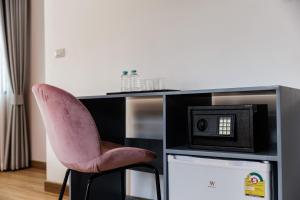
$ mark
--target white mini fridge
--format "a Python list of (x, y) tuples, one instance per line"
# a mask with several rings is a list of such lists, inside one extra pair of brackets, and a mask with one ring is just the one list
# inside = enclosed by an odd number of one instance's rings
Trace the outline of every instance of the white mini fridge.
[(169, 200), (272, 200), (271, 187), (271, 167), (270, 163), (264, 162), (237, 161), (233, 160), (209, 159), (188, 156), (168, 155), (168, 182)]

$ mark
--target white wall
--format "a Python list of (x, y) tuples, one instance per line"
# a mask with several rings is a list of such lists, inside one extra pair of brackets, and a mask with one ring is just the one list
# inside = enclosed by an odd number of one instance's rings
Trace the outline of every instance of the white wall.
[[(300, 69), (300, 0), (294, 0), (129, 0), (53, 0), (45, 2), (45, 40), (46, 82), (65, 88), (76, 95), (96, 95), (119, 90), (119, 78), (121, 71), (125, 68), (135, 68), (145, 77), (167, 77), (169, 88), (184, 89), (194, 89), (224, 87), (233, 87), (278, 84), (300, 87), (299, 73)], [(55, 59), (53, 55), (55, 50), (62, 47), (66, 48), (66, 58)], [(53, 181), (61, 181), (63, 172), (50, 173), (47, 178)], [(48, 161), (54, 169), (57, 165), (48, 148)]]
[[(89, 0), (85, 1), (77, 0), (53, 0), (45, 2), (46, 30), (46, 76), (47, 82), (63, 87), (78, 95), (98, 94), (119, 89), (119, 76), (125, 65), (136, 68), (146, 77), (162, 76), (168, 78), (170, 87), (184, 89), (196, 89), (203, 88), (279, 84), (299, 86), (298, 76), (300, 60), (300, 3), (296, 0), (163, 0)], [(65, 47), (68, 55), (63, 59), (55, 59), (53, 55), (55, 48)]]
[(28, 125), (30, 136), (31, 156), (31, 160), (46, 162), (46, 140), (44, 127), (41, 118), (39, 111), (31, 90), (32, 85), (43, 82), (45, 81), (44, 44), (44, 0), (31, 0), (30, 3), (30, 27), (31, 25), (30, 32), (30, 62), (28, 76), (27, 99), (28, 121)]

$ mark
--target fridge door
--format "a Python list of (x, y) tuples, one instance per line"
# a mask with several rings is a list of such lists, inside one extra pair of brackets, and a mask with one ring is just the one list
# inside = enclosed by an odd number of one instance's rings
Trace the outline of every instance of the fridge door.
[(194, 157), (184, 156), (168, 155), (168, 182), (169, 200), (250, 200), (271, 200), (271, 167), (269, 163), (242, 161), (225, 160), (200, 158)]

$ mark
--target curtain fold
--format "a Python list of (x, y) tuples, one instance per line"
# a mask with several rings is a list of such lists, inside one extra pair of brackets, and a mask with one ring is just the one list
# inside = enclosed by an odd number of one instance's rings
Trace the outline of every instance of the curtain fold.
[(4, 38), (7, 60), (7, 68), (8, 80), (10, 87), (10, 92), (7, 92), (9, 104), (8, 107), (7, 121), (6, 130), (3, 138), (4, 146), (2, 154), (2, 171), (9, 170), (18, 170), (29, 166), (29, 149), (25, 107), (24, 102), (24, 94), (26, 77), (25, 76), (28, 64), (28, 0), (2, 0), (3, 5), (4, 27)]
[[(5, 55), (3, 50), (0, 50), (0, 170), (1, 172), (4, 168), (4, 144), (6, 132), (7, 116), (7, 93), (8, 89), (7, 84), (7, 78), (6, 80), (7, 74), (5, 68)], [(3, 29), (1, 28), (2, 26), (0, 25), (0, 47), (3, 47), (4, 45)]]
[(7, 102), (8, 93), (7, 95), (8, 89), (8, 84), (7, 75), (8, 75), (6, 70), (7, 68), (7, 58), (5, 48), (5, 37), (4, 22), (3, 5), (4, 4), (0, 3), (0, 171), (4, 171), (4, 159), (5, 139), (7, 123), (7, 118), (8, 112), (7, 107), (8, 101)]

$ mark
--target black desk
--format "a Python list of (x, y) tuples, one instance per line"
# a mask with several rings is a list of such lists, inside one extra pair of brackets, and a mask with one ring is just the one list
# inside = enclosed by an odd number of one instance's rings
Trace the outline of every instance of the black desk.
[[(297, 179), (291, 177), (299, 176), (300, 163), (299, 159), (300, 145), (299, 147), (300, 134), (294, 134), (300, 130), (300, 109), (299, 105), (300, 99), (300, 90), (279, 86), (267, 86), (265, 87), (231, 88), (190, 91), (161, 92), (119, 95), (110, 95), (90, 97), (83, 97), (79, 98), (90, 111), (93, 116), (100, 131), (102, 139), (118, 143), (149, 148), (157, 152), (160, 157), (155, 164), (163, 175), (163, 187), (164, 199), (168, 200), (168, 180), (167, 155), (170, 154), (227, 159), (235, 159), (261, 161), (267, 161), (271, 162), (274, 169), (272, 174), (274, 182), (273, 186), (274, 200), (281, 200), (300, 199), (300, 194), (295, 186), (297, 183)], [(188, 106), (201, 106), (222, 105), (222, 100), (226, 100), (234, 104), (268, 104), (269, 109), (269, 118), (270, 140), (263, 152), (248, 153), (221, 151), (214, 151), (194, 149), (190, 149), (188, 145), (188, 119), (187, 110)], [(127, 97), (136, 97), (140, 98), (149, 97), (162, 97), (162, 116), (163, 121), (162, 126), (162, 140), (147, 140), (140, 138), (136, 138), (126, 139), (126, 101)], [(91, 200), (101, 199), (104, 200), (122, 200), (121, 193), (124, 188), (125, 182), (125, 176), (121, 173), (117, 173), (98, 178), (92, 187), (91, 194)], [(71, 173), (71, 200), (83, 200), (88, 175), (75, 172)]]

